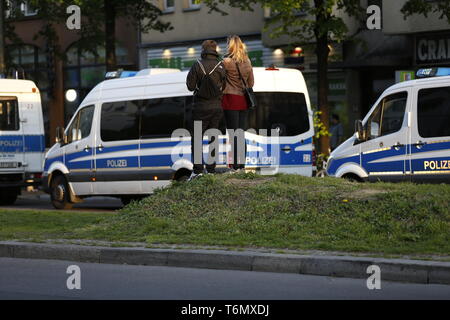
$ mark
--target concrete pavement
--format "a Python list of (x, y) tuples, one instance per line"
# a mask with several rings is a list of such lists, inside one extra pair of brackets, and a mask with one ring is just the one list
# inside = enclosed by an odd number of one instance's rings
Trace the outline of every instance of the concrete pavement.
[[(211, 270), (187, 268), (135, 266), (104, 264), (80, 263), (68, 261), (39, 260), (0, 258), (0, 299), (105, 299), (200, 300), (269, 300), (352, 299), (360, 300), (383, 299), (450, 299), (450, 286), (440, 285), (406, 284), (381, 280), (381, 290), (368, 290), (365, 279), (357, 279), (335, 278), (294, 274), (288, 274), (226, 270)], [(81, 271), (80, 276), (81, 290), (68, 290), (66, 283), (69, 276), (66, 272), (69, 265), (78, 265)]]

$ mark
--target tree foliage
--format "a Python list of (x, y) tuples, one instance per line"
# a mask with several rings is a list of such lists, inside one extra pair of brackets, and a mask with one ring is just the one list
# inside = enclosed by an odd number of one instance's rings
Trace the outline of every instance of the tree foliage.
[(403, 7), (401, 11), (403, 14), (405, 19), (413, 15), (418, 14), (422, 15), (426, 17), (431, 13), (438, 13), (440, 19), (446, 19), (450, 24), (450, 1), (447, 0), (443, 1), (437, 1), (433, 2), (422, 0), (408, 0)]

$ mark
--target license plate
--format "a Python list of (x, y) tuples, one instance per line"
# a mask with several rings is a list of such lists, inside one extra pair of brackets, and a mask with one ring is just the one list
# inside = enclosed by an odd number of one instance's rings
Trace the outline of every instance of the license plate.
[(0, 168), (4, 169), (7, 168), (16, 168), (18, 167), (18, 163), (16, 162), (0, 162)]

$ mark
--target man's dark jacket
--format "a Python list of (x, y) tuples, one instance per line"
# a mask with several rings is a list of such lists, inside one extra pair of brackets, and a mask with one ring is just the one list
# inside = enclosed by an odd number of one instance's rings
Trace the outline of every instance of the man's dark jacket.
[[(187, 79), (187, 86), (190, 91), (195, 91), (200, 84), (201, 79), (203, 78), (204, 74), (198, 62), (195, 62), (191, 68), (188, 74)], [(209, 109), (216, 108), (222, 108), (222, 95), (213, 99), (203, 99), (199, 97), (196, 97), (194, 92), (194, 98), (195, 108)], [(226, 76), (226, 72), (224, 67), (222, 63), (221, 63), (212, 74), (211, 77), (212, 79), (222, 91), (225, 87)], [(202, 56), (201, 62), (204, 67), (206, 72), (208, 73), (219, 63), (218, 56), (213, 54), (207, 54)]]

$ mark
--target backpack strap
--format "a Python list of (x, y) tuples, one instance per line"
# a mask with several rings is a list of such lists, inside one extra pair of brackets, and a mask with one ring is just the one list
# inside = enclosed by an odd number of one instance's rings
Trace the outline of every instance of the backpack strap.
[[(206, 76), (207, 74), (207, 73), (204, 66), (203, 65), (199, 59), (197, 61), (202, 71)], [(219, 61), (217, 65), (210, 71), (208, 75), (211, 75), (222, 63), (222, 61)]]

